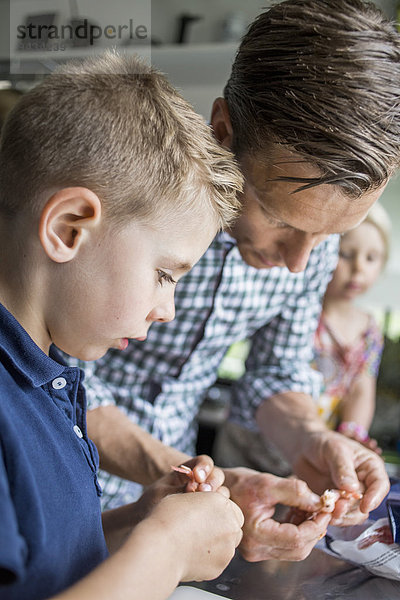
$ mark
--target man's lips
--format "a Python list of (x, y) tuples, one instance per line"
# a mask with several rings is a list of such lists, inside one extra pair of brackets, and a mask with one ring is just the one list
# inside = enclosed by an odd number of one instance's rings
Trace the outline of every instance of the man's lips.
[(273, 267), (280, 266), (277, 262), (273, 262), (265, 258), (260, 252), (256, 251), (255, 250), (255, 254), (258, 260), (263, 264), (268, 267)]

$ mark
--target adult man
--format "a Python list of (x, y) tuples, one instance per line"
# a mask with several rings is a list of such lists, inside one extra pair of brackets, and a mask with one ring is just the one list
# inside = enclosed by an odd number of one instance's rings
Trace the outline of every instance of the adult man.
[[(246, 178), (242, 214), (233, 229), (218, 236), (195, 268), (178, 285), (176, 321), (156, 324), (145, 342), (133, 342), (124, 356), (111, 354), (94, 366), (94, 377), (88, 377), (87, 384), (104, 404), (115, 402), (137, 424), (183, 453), (192, 453), (195, 434), (195, 416), (208, 387), (214, 382), (218, 365), (227, 347), (235, 340), (251, 337), (252, 345), (245, 375), (235, 388), (233, 415), (243, 423), (254, 420), (263, 434), (281, 447), (296, 471), (316, 492), (332, 486), (351, 491), (365, 486), (366, 491), (360, 507), (364, 514), (377, 505), (388, 489), (382, 460), (365, 448), (325, 428), (316, 415), (311, 394), (318, 393), (317, 376), (308, 366), (321, 298), (335, 263), (337, 235), (359, 224), (400, 162), (400, 45), (396, 31), (372, 8), (357, 0), (287, 0), (258, 17), (243, 40), (222, 99), (215, 100), (210, 122), (220, 143), (234, 150)], [(294, 506), (301, 484), (244, 469), (226, 470), (226, 483), (246, 516), (242, 552), (250, 561), (271, 557), (300, 559), (309, 552), (327, 524), (278, 525), (271, 517), (278, 502)], [(99, 447), (102, 466), (109, 471), (146, 484), (185, 455), (151, 441), (111, 405), (93, 409), (88, 421), (90, 434)], [(336, 521), (356, 522), (364, 517), (359, 510), (348, 516), (344, 502), (335, 513)], [(161, 321), (173, 319), (172, 298)], [(105, 488), (112, 493), (112, 481)]]

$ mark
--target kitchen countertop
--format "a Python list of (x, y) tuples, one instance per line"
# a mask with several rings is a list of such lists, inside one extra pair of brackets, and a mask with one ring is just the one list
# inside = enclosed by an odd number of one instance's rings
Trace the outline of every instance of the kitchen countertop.
[(315, 548), (306, 559), (300, 562), (288, 562), (273, 560), (251, 563), (247, 562), (237, 554), (220, 577), (210, 582), (194, 583), (187, 584), (233, 600), (331, 600), (335, 599), (346, 600), (400, 600), (400, 582), (374, 576), (366, 570), (335, 558)]

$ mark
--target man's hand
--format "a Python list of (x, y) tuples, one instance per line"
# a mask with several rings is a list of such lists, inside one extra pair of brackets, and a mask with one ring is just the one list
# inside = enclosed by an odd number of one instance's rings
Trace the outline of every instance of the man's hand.
[(358, 507), (348, 512), (349, 501), (342, 499), (337, 502), (331, 525), (352, 525), (364, 521), (367, 517), (369, 512), (377, 507), (382, 501), (389, 489), (389, 482), (382, 459), (374, 452), (362, 445), (338, 433), (330, 431), (310, 433), (304, 441), (297, 459), (293, 466), (295, 474), (306, 482), (317, 493), (321, 493), (328, 488), (336, 488), (348, 491), (361, 491), (364, 495)]
[(388, 492), (389, 482), (382, 459), (374, 452), (356, 442), (328, 429), (319, 416), (312, 398), (306, 394), (287, 392), (270, 397), (260, 405), (257, 414), (257, 421), (263, 434), (279, 448), (291, 464), (296, 475), (307, 483), (313, 491), (319, 494), (326, 489), (334, 488), (351, 492), (363, 492), (363, 497), (357, 509), (349, 511), (351, 502), (341, 499), (337, 502), (333, 516), (332, 525), (349, 525), (359, 523), (366, 519), (369, 512), (378, 506)]
[(312, 513), (320, 508), (320, 497), (312, 492), (303, 481), (296, 479), (286, 479), (244, 468), (225, 469), (226, 483), (230, 490), (232, 500), (237, 503), (243, 512), (245, 519), (243, 530), (243, 538), (239, 548), (244, 558), (249, 561), (258, 561), (272, 558), (297, 561), (306, 558), (319, 539), (324, 535), (331, 518), (331, 514), (321, 513), (309, 520), (305, 520), (297, 526), (291, 523), (279, 523), (273, 517), (278, 504), (299, 508), (306, 513)]

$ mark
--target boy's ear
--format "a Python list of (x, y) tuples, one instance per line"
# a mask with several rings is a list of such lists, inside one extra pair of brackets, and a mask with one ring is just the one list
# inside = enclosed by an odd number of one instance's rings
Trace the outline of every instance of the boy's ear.
[(233, 131), (229, 113), (228, 106), (225, 99), (220, 97), (214, 101), (211, 116), (211, 124), (213, 129), (214, 135), (219, 143), (226, 148), (230, 150), (232, 149), (233, 137)]
[(62, 188), (52, 195), (42, 210), (39, 226), (39, 238), (46, 253), (51, 260), (60, 263), (68, 262), (74, 258), (81, 244), (100, 222), (101, 218), (101, 203), (97, 195), (89, 189), (82, 187)]

